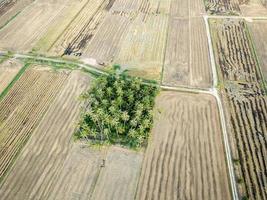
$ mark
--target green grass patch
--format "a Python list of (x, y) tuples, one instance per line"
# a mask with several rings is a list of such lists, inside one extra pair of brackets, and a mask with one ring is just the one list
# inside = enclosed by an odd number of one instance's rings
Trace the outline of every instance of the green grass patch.
[(0, 101), (4, 98), (9, 91), (20, 77), (22, 76), (25, 71), (30, 65), (29, 63), (28, 63), (24, 65), (13, 79), (9, 84), (0, 95)]
[(88, 140), (92, 145), (118, 144), (136, 149), (141, 147), (146, 146), (153, 123), (153, 110), (155, 98), (158, 93), (159, 89), (157, 85), (144, 84), (140, 78), (134, 78), (129, 76), (123, 71), (121, 71), (119, 66), (115, 66), (107, 75), (105, 74), (98, 76), (88, 91), (81, 95), (81, 100), (83, 103), (83, 110), (79, 124), (79, 126), (75, 134), (76, 138)]

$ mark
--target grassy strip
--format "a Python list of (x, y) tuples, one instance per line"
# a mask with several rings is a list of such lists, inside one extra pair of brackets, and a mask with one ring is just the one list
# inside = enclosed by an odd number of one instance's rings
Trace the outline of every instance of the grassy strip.
[(264, 91), (265, 91), (265, 94), (267, 94), (267, 86), (265, 82), (265, 79), (263, 73), (261, 69), (260, 60), (257, 54), (256, 48), (252, 38), (252, 35), (250, 31), (246, 22), (244, 22), (245, 26), (245, 30), (249, 40), (249, 44), (251, 48), (253, 55), (254, 59), (255, 57), (256, 62), (256, 66), (258, 71), (259, 71), (261, 78), (260, 82), (259, 83)]
[(7, 19), (6, 23), (1, 26), (0, 29), (1, 30), (6, 26), (18, 16), (21, 12), (20, 10), (18, 13), (13, 16), (8, 20)]
[(71, 64), (61, 63), (50, 61), (38, 59), (28, 58), (22, 58), (22, 60), (26, 63), (34, 64), (47, 65), (51, 66), (54, 69), (67, 69), (72, 70), (79, 69), (79, 67), (75, 64)]
[(30, 65), (29, 63), (28, 63), (24, 65), (13, 79), (9, 84), (0, 95), (0, 101), (4, 98), (9, 91), (20, 77), (22, 76), (25, 71)]
[(75, 64), (64, 63), (60, 63), (56, 62), (43, 60), (38, 59), (34, 59), (26, 58), (28, 59), (23, 59), (24, 62), (33, 64), (46, 65), (51, 67), (52, 69), (57, 70), (63, 69), (70, 70), (80, 70), (84, 72), (93, 76), (93, 77), (97, 77), (101, 74), (89, 69), (83, 68), (80, 67)]

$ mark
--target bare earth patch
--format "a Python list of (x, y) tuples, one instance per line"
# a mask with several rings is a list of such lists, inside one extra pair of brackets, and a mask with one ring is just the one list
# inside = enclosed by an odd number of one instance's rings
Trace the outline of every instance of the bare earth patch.
[(155, 125), (152, 131), (152, 137), (146, 152), (143, 164), (137, 192), (137, 199), (160, 199), (164, 200), (183, 199), (204, 199), (208, 200), (219, 199), (231, 199), (231, 192), (229, 188), (229, 184), (223, 144), (217, 105), (215, 100), (212, 96), (197, 94), (162, 92), (157, 100)]

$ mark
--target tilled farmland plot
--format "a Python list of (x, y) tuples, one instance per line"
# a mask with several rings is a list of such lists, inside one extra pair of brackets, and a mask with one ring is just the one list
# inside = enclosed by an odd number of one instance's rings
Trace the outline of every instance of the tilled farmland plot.
[(95, 33), (99, 25), (103, 20), (107, 12), (107, 8), (112, 5), (110, 5), (108, 0), (99, 0), (95, 1), (86, 1), (84, 5), (81, 7), (79, 12), (67, 27), (64, 32), (51, 48), (48, 50), (58, 55), (71, 55), (78, 56), (82, 55), (84, 49), (88, 44), (92, 37)]
[(135, 152), (125, 149), (118, 147), (111, 147), (106, 154), (107, 154), (106, 159), (106, 166), (101, 169), (94, 189), (90, 199), (98, 200), (100, 199), (107, 200), (134, 200), (138, 181), (140, 174), (143, 157), (143, 154), (139, 152)]
[(241, 11), (239, 5), (239, 0), (205, 0), (205, 6), (207, 11), (212, 14), (219, 14), (217, 15), (224, 14), (240, 14)]
[(164, 66), (162, 82), (166, 85), (175, 86), (189, 86), (207, 88), (211, 86), (212, 82), (210, 61), (209, 60), (209, 51), (207, 37), (203, 15), (206, 12), (202, 1), (196, 0), (191, 2), (179, 1), (172, 1), (171, 5), (168, 28), (168, 35), (164, 60)]
[(254, 16), (266, 16), (267, 14), (267, 10), (266, 3), (262, 0), (205, 0), (205, 5), (206, 9), (210, 14), (219, 15), (235, 15)]
[(13, 59), (9, 59), (0, 64), (0, 95), (10, 83), (17, 74), (19, 71), (23, 66), (23, 64), (17, 60)]
[(231, 199), (231, 193), (229, 184), (222, 135), (216, 101), (213, 97), (208, 95), (162, 92), (157, 99), (155, 111), (159, 113), (155, 115), (155, 123), (152, 131), (151, 140), (148, 146), (143, 163), (136, 199), (140, 200), (145, 199), (160, 199), (164, 200), (183, 199), (203, 199), (207, 200), (220, 199)]
[(3, 0), (1, 1), (0, 2), (0, 28), (1, 28), (10, 20), (17, 15), (25, 8), (33, 2), (35, 0)]
[(162, 69), (163, 61), (164, 59), (166, 38), (168, 22), (168, 15), (153, 15), (139, 14), (131, 24), (123, 41), (121, 44), (120, 50), (118, 54), (115, 59), (115, 62), (121, 64), (123, 68), (127, 69), (131, 69), (133, 74), (141, 76), (152, 79), (157, 79), (159, 80)]
[(51, 26), (57, 22), (68, 9), (72, 5), (70, 0), (67, 2), (63, 0), (59, 0), (55, 1), (51, 0), (48, 1), (38, 0), (31, 4), (25, 9), (13, 20), (0, 31), (0, 50), (6, 50), (27, 52), (31, 51), (36, 44), (46, 32), (49, 28)]
[(129, 25), (130, 23), (130, 19), (126, 17), (115, 14), (108, 14), (108, 15), (103, 22), (99, 29), (97, 33), (92, 39), (88, 45), (85, 49), (83, 56), (94, 59), (99, 63), (107, 65), (112, 63), (114, 59), (116, 52), (120, 49), (121, 45), (121, 41), (124, 35), (128, 30)]
[[(49, 54), (61, 56), (70, 56), (73, 58), (79, 58), (85, 61), (88, 59), (94, 60), (97, 66), (119, 63), (124, 67), (131, 70), (135, 74), (142, 75), (148, 78), (152, 78), (159, 79), (164, 57), (165, 45), (167, 32), (169, 8), (170, 8), (170, 1), (163, 2), (158, 0), (142, 1), (126, 1), (116, 0), (112, 1), (104, 0), (88, 1), (81, 7), (79, 12), (74, 16), (72, 21), (65, 28), (61, 36), (55, 37), (51, 35), (56, 35), (54, 31), (49, 32), (41, 39), (36, 48), (41, 50), (42, 52), (49, 51)], [(41, 47), (45, 43), (45, 48)], [(54, 42), (51, 38), (54, 38)]]
[(241, 10), (243, 16), (267, 16), (267, 1), (265, 0), (242, 0), (244, 1), (240, 1), (240, 6), (239, 6)]
[(249, 22), (248, 25), (250, 29), (251, 34), (254, 42), (255, 42), (256, 52), (257, 50), (257, 55), (259, 56), (259, 60), (263, 75), (264, 75), (266, 82), (267, 80), (267, 42), (266, 38), (267, 28), (267, 20), (253, 20), (253, 22)]
[(0, 16), (5, 14), (13, 5), (14, 7), (14, 3), (15, 4), (17, 0), (4, 0), (0, 2)]
[(267, 193), (266, 189), (267, 181), (267, 149), (266, 145), (267, 141), (267, 104), (262, 82), (263, 82), (247, 30), (245, 22), (241, 20), (210, 20), (215, 51), (216, 61), (218, 67), (221, 75), (222, 87), (222, 91), (225, 102), (226, 110), (229, 126), (229, 135), (231, 139), (234, 164), (240, 197), (247, 197), (250, 199), (267, 199)]
[(55, 97), (57, 93), (61, 88), (67, 76), (65, 73), (55, 73), (44, 70), (39, 70), (32, 68), (27, 70), (23, 76), (19, 80), (0, 103), (0, 174), (0, 178), (3, 178), (5, 173), (12, 163), (17, 154), (31, 135), (33, 131), (36, 127), (44, 114)]

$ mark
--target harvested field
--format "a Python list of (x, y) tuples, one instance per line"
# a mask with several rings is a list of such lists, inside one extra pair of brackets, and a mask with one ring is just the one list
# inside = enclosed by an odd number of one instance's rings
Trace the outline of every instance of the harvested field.
[(98, 0), (96, 1), (86, 1), (82, 7), (81, 7), (79, 12), (64, 31), (64, 32), (60, 37), (55, 43), (55, 44), (48, 49), (53, 53), (57, 55), (71, 55), (78, 56), (82, 55), (84, 49), (88, 43), (95, 33), (99, 24), (101, 23), (107, 12), (105, 8), (109, 5), (107, 0)]
[(193, 19), (183, 18), (178, 19), (176, 18), (170, 19), (169, 34), (167, 45), (165, 58), (163, 78), (163, 84), (168, 85), (175, 85), (177, 86), (182, 85), (187, 86), (202, 87), (207, 88), (211, 86), (212, 82), (210, 61), (209, 60), (209, 52), (205, 26), (203, 18), (191, 18)]
[(159, 15), (157, 14), (162, 14), (164, 15), (169, 14), (170, 6), (172, 0), (163, 0), (165, 1), (159, 0), (140, 0), (139, 3), (138, 13), (146, 14), (146, 16), (151, 15), (149, 14), (155, 15), (153, 14)]
[(49, 26), (53, 26), (56, 21), (61, 18), (66, 11), (68, 7), (72, 5), (71, 3), (63, 0), (52, 1), (54, 0), (44, 1), (38, 0), (28, 6), (20, 15), (16, 17), (16, 19), (11, 22), (0, 31), (0, 50), (23, 51), (27, 52), (32, 50), (37, 41), (42, 37), (44, 33), (48, 30)]
[(8, 59), (10, 60), (5, 60), (4, 62), (0, 64), (0, 95), (4, 90), (6, 88), (16, 75), (23, 66), (23, 63), (22, 63), (17, 60), (13, 59)]
[(239, 5), (239, 0), (205, 0), (205, 3), (206, 11), (210, 13), (210, 14), (221, 15), (219, 14), (230, 15), (239, 15), (241, 11)]
[(193, 7), (190, 2), (180, 2), (173, 1), (171, 5), (171, 10), (169, 22), (169, 28), (166, 49), (162, 82), (166, 85), (177, 86), (189, 86), (207, 88), (211, 86), (212, 82), (210, 61), (209, 60), (209, 52), (208, 43), (204, 20), (202, 16), (205, 12), (204, 6), (200, 2), (196, 0)]
[(216, 101), (212, 96), (199, 94), (188, 94), (182, 93), (162, 92), (156, 102), (156, 108), (155, 110), (159, 112), (156, 116), (155, 123), (152, 133), (151, 140), (147, 149), (142, 168), (141, 177), (139, 181), (138, 189), (136, 199), (160, 199), (164, 200), (183, 199), (231, 199), (231, 192), (229, 186), (226, 162), (217, 106)]
[(259, 57), (260, 66), (262, 71), (266, 81), (267, 79), (267, 42), (266, 38), (267, 28), (267, 21), (265, 20), (253, 20), (253, 22), (250, 22), (248, 23), (252, 37), (254, 41), (257, 53), (257, 54)]
[(245, 0), (247, 1), (242, 0), (245, 2), (241, 3), (240, 8), (243, 16), (267, 16), (267, 1), (265, 0)]
[[(84, 8), (87, 3), (88, 5), (88, 0), (82, 0), (80, 1), (74, 1), (70, 2), (71, 4), (72, 5), (65, 9), (65, 11), (60, 18), (57, 18), (57, 20), (53, 25), (49, 26), (48, 30), (47, 31), (36, 44), (34, 47), (35, 50), (39, 52), (48, 54), (56, 55), (51, 49), (55, 46), (57, 41), (60, 41), (60, 37), (61, 38), (64, 31), (68, 32), (72, 23), (72, 21), (76, 20), (76, 16), (78, 19), (79, 14)], [(62, 55), (59, 51), (58, 53), (57, 51), (58, 55)], [(75, 29), (75, 26), (71, 28)], [(78, 25), (77, 23), (76, 26)]]
[(120, 51), (116, 57), (114, 62), (122, 65), (122, 68), (128, 69), (132, 71), (132, 74), (141, 76), (146, 78), (155, 79), (160, 79), (164, 57), (165, 44), (166, 42), (168, 20), (168, 16), (164, 15), (151, 15), (139, 14), (133, 22), (129, 28), (127, 33), (121, 45)]
[(267, 14), (267, 6), (266, 2), (263, 2), (266, 0), (205, 0), (205, 5), (206, 9), (210, 14), (219, 15), (221, 14), (226, 15), (234, 15), (253, 16), (266, 16)]
[(112, 199), (121, 200), (135, 200), (135, 194), (137, 186), (138, 179), (140, 175), (141, 167), (143, 156), (141, 153), (136, 152), (136, 153), (128, 150), (117, 147), (113, 147), (108, 150), (106, 160), (106, 166), (101, 169), (94, 191), (92, 195), (92, 199), (99, 200), (101, 199), (106, 200), (114, 200)]
[(171, 1), (170, 10), (170, 17), (179, 17), (177, 18), (183, 17), (187, 18), (188, 16), (193, 17), (201, 17), (206, 13), (205, 11), (205, 7), (203, 1), (204, 0), (192, 0), (188, 1), (178, 0), (173, 0)]
[(15, 16), (18, 14), (25, 8), (33, 2), (35, 0), (3, 0), (1, 1), (0, 2), (0, 29), (10, 20)]
[(65, 73), (55, 73), (44, 70), (38, 70), (33, 68), (27, 70), (23, 76), (16, 83), (5, 97), (0, 103), (0, 143), (0, 178), (2, 178), (12, 163), (13, 160), (31, 135), (56, 95), (56, 94), (61, 88), (67, 76)]
[(127, 18), (119, 15), (115, 15), (109, 14), (105, 19), (99, 29), (96, 35), (94, 36), (85, 49), (83, 56), (89, 58), (94, 58), (98, 63), (109, 64), (114, 60), (114, 57), (117, 51), (120, 49), (121, 45), (121, 41), (125, 34), (128, 30), (130, 23), (130, 19)]
[(255, 55), (251, 46), (251, 42), (248, 33), (247, 26), (244, 20), (232, 20), (234, 19), (218, 20), (212, 19), (210, 21), (212, 38), (216, 55), (215, 57), (217, 65), (220, 66), (220, 72), (219, 74), (222, 80), (237, 81), (242, 82), (254, 82), (261, 81), (261, 75), (259, 69), (257, 65), (257, 61)]
[[(142, 154), (137, 153), (115, 147), (101, 150), (93, 149), (82, 143), (74, 143), (72, 138), (79, 115), (79, 101), (77, 101), (78, 96), (87, 88), (90, 81), (88, 76), (75, 71), (70, 74), (68, 79), (65, 84), (38, 126), (33, 133), (32, 136), (19, 156), (15, 164), (0, 186), (0, 196), (6, 200), (37, 199), (62, 199), (66, 200), (77, 199), (85, 200), (93, 197), (96, 199), (102, 198), (109, 199), (133, 199), (141, 166)], [(103, 158), (106, 158), (105, 167), (101, 167)]]
[(255, 199), (267, 199), (267, 193), (266, 189), (267, 181), (267, 149), (266, 145), (267, 141), (267, 108), (266, 97), (262, 85), (263, 78), (261, 76), (253, 50), (250, 39), (248, 35), (247, 28), (244, 21), (236, 20), (215, 20), (211, 22), (211, 27), (213, 34), (216, 62), (219, 67), (219, 71), (221, 75), (222, 91), (228, 122), (229, 135), (231, 140), (232, 152), (235, 165), (234, 167), (240, 196), (244, 198)]
[(239, 191), (242, 196), (246, 196), (250, 199), (267, 199), (266, 185), (267, 183), (267, 176), (266, 171), (267, 167), (267, 149), (266, 145), (267, 139), (267, 99), (262, 95), (258, 95), (257, 92), (253, 93), (247, 89), (236, 91), (232, 94), (233, 91), (231, 86), (225, 88), (225, 103), (228, 107), (230, 128), (232, 136), (232, 142), (234, 146), (233, 151), (233, 156), (236, 161), (235, 169), (237, 180), (239, 183)]
[(16, 2), (16, 0), (2, 0), (0, 3), (0, 16), (6, 13)]
[[(211, 80), (209, 69), (208, 50), (204, 22), (201, 16), (206, 12), (201, 0), (196, 0), (189, 3), (183, 3), (183, 9), (186, 10), (186, 16), (184, 16), (180, 7), (181, 2), (168, 0), (164, 1), (156, 0), (125, 1), (119, 0), (99, 0), (95, 1), (87, 0), (62, 2), (62, 0), (44, 2), (43, 0), (38, 0), (29, 6), (13, 21), (4, 28), (0, 33), (0, 49), (26, 52), (31, 51), (56, 56), (71, 56), (71, 58), (80, 58), (84, 61), (89, 60), (97, 66), (106, 66), (111, 64), (118, 63), (122, 65), (124, 69), (129, 69), (133, 75), (137, 75), (147, 78), (160, 80), (163, 65), (167, 67), (166, 82), (177, 85), (183, 84), (192, 86), (209, 87)], [(176, 50), (178, 44), (181, 39), (186, 39), (184, 43), (190, 50), (183, 52), (183, 49)], [(180, 31), (186, 30), (190, 31), (189, 38), (176, 38)], [(176, 26), (181, 26), (178, 22), (180, 17), (186, 17), (184, 24), (188, 23), (188, 27), (182, 24), (182, 28), (178, 30)], [(186, 66), (176, 67), (183, 61), (183, 57), (189, 60)], [(176, 80), (177, 74), (184, 77), (185, 80)], [(199, 49), (203, 50), (200, 55), (195, 49)], [(175, 63), (180, 54), (182, 59)], [(171, 33), (168, 38), (168, 25)], [(201, 66), (195, 67), (196, 63), (200, 63)], [(165, 63), (165, 53), (167, 58)], [(169, 21), (170, 15), (172, 19)], [(199, 30), (200, 34), (196, 34)], [(175, 37), (175, 41), (171, 40)]]

